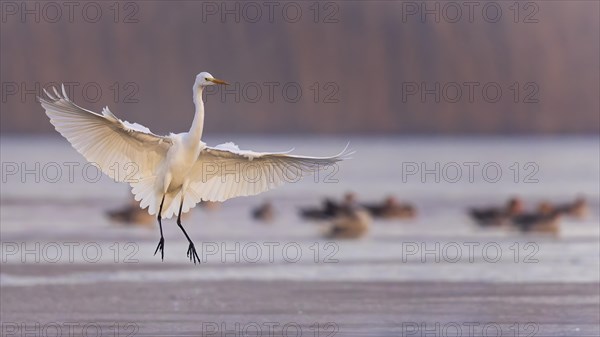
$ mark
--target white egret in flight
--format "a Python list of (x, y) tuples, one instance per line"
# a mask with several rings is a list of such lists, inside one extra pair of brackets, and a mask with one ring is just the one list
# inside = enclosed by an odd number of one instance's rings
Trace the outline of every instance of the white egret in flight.
[(285, 182), (347, 158), (351, 153), (344, 150), (337, 155), (330, 157), (309, 157), (292, 155), (286, 153), (264, 153), (241, 150), (233, 142), (211, 147), (202, 142), (204, 119), (204, 106), (202, 95), (204, 88), (211, 85), (228, 83), (217, 79), (207, 72), (201, 72), (196, 78), (193, 88), (193, 99), (195, 106), (195, 113), (190, 131), (166, 136), (156, 135), (144, 126), (118, 119), (107, 107), (99, 114), (80, 107), (68, 98), (63, 84), (61, 94), (54, 88), (54, 94), (44, 91), (47, 97), (39, 100), (55, 129), (71, 143), (73, 147), (89, 161), (97, 165), (103, 172), (116, 181), (129, 183), (136, 200), (152, 215), (157, 214), (161, 237), (154, 254), (160, 251), (164, 261), (164, 241), (161, 219), (177, 215), (177, 223), (189, 242), (187, 256), (195, 263), (199, 260), (194, 244), (181, 224), (181, 213), (188, 211), (201, 201), (222, 201), (239, 196), (255, 195), (268, 190)]

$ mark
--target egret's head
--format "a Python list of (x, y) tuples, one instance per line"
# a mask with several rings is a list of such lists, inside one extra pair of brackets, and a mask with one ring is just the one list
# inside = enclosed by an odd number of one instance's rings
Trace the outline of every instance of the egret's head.
[(225, 81), (214, 78), (210, 73), (206, 72), (202, 72), (197, 75), (195, 82), (195, 87), (205, 87), (207, 86), (219, 84), (223, 85), (227, 85), (230, 83), (225, 82)]

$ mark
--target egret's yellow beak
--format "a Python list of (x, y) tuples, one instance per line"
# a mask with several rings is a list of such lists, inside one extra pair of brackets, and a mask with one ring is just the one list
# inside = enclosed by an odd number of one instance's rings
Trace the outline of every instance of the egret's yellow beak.
[(228, 85), (230, 84), (222, 80), (214, 78), (208, 78), (207, 80), (216, 84), (227, 85)]

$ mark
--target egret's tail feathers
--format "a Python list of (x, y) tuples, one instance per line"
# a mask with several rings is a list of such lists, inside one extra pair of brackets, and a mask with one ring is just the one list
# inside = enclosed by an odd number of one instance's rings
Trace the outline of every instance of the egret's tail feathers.
[[(180, 201), (180, 193), (167, 193), (165, 196), (161, 215), (163, 219), (168, 219), (175, 215), (177, 215), (179, 203)], [(160, 199), (159, 201), (159, 206), (157, 206), (157, 210), (160, 205)]]
[[(181, 202), (182, 192), (181, 191), (171, 194), (167, 194), (163, 208), (162, 214), (163, 218), (170, 218), (178, 215)], [(192, 209), (197, 203), (200, 199), (196, 196), (194, 190), (189, 187), (186, 192), (184, 197), (184, 201), (182, 207), (182, 213), (186, 213)]]
[[(155, 190), (154, 186), (156, 178), (157, 177), (154, 176), (148, 177), (131, 184), (132, 190), (136, 200), (140, 202), (140, 207), (143, 209), (148, 208), (148, 213), (151, 215), (157, 215), (163, 196), (161, 192)], [(179, 209), (181, 202), (181, 191), (178, 192), (168, 193), (164, 195), (164, 199), (161, 217), (167, 219), (178, 215)], [(188, 189), (184, 198), (184, 203), (182, 209), (182, 213), (186, 213), (196, 205), (200, 198), (196, 196), (193, 189)]]
[(158, 213), (158, 208), (160, 204), (162, 197), (157, 194), (155, 190), (154, 185), (156, 178), (154, 175), (149, 177), (143, 178), (134, 183), (130, 184), (132, 188), (132, 192), (134, 195), (135, 200), (140, 202), (140, 207), (143, 209), (148, 208), (148, 212), (150, 215), (154, 215)]

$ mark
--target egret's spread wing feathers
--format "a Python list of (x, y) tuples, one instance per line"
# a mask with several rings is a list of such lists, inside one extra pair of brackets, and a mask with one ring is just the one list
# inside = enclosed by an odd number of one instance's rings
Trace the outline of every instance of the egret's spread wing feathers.
[(291, 155), (287, 153), (263, 153), (244, 150), (240, 150), (234, 143), (226, 143), (213, 147), (206, 147), (200, 154), (191, 174), (189, 190), (186, 194), (186, 198), (192, 197), (196, 203), (201, 200), (218, 201), (223, 201), (233, 197), (255, 195), (273, 188), (287, 182), (296, 182), (304, 176), (320, 169), (325, 169), (346, 158), (354, 152), (347, 151), (347, 147), (337, 155), (330, 157), (311, 157)]
[(76, 150), (80, 153), (89, 161), (96, 164), (106, 174), (117, 181), (134, 182), (153, 175), (156, 167), (160, 161), (164, 159), (168, 150), (172, 143), (170, 138), (156, 135), (145, 127), (136, 123), (131, 123), (118, 119), (108, 108), (104, 108), (101, 115), (78, 106), (68, 98), (63, 85), (61, 94), (54, 88), (54, 94), (44, 91), (49, 99), (39, 98), (41, 104), (45, 110), (56, 130), (68, 140)]

